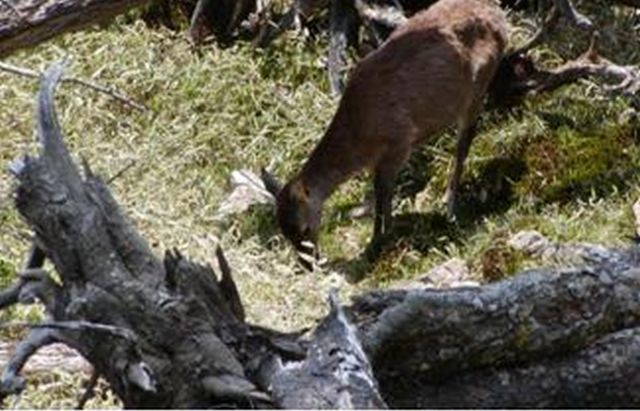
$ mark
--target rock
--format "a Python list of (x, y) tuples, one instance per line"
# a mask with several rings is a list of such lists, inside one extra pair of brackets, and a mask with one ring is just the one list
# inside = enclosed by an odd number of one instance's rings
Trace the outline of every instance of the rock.
[(540, 233), (534, 230), (528, 230), (524, 231), (520, 231), (508, 240), (507, 244), (511, 247), (517, 250), (523, 251), (523, 252), (537, 256), (542, 256), (548, 253), (549, 250), (555, 246), (555, 245)]
[(243, 212), (249, 209), (253, 204), (274, 204), (275, 200), (273, 196), (266, 189), (260, 177), (248, 170), (233, 170), (230, 175), (230, 180), (231, 192), (221, 203), (216, 214), (216, 219), (221, 220), (232, 214)]
[(635, 226), (636, 234), (637, 238), (640, 238), (640, 198), (633, 204), (632, 209), (632, 211), (634, 215), (635, 219)]
[(469, 270), (467, 266), (466, 261), (460, 258), (452, 258), (444, 263), (433, 268), (425, 275), (420, 277), (418, 281), (440, 288), (445, 288), (463, 285), (464, 286), (468, 285), (469, 281), (467, 277), (469, 276)]
[[(72, 373), (79, 372), (91, 373), (92, 366), (76, 351), (63, 344), (56, 343), (41, 348), (32, 356), (29, 359), (23, 370), (25, 373), (42, 372), (49, 372), (54, 369)], [(15, 349), (15, 343), (0, 343), (0, 364), (6, 364), (13, 353)]]

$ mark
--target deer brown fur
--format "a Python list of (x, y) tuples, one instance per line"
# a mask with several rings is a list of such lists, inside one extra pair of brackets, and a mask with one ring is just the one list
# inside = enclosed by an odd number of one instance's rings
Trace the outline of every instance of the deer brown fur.
[(369, 170), (374, 174), (375, 208), (374, 241), (387, 232), (391, 219), (391, 203), (396, 175), (416, 145), (426, 142), (448, 126), (458, 125), (457, 148), (445, 198), (449, 215), (453, 214), (456, 194), (464, 164), (474, 133), (477, 116), (483, 104), (485, 95), (505, 49), (507, 38), (507, 23), (502, 11), (489, 0), (441, 0), (424, 11), (418, 13), (394, 31), (382, 46), (362, 60), (354, 70), (344, 92), (337, 111), (324, 135), (300, 171), (281, 189), (274, 178), (263, 173), (267, 187), (277, 196), (277, 218), (283, 233), (299, 251), (308, 252), (305, 241), (315, 242), (320, 223), (322, 204), (340, 184), (362, 170)]

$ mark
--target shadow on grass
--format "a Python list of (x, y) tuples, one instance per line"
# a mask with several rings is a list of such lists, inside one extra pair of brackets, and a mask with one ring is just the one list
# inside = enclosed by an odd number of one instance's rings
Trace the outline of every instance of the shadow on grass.
[(377, 242), (370, 244), (357, 258), (350, 260), (337, 260), (332, 262), (332, 267), (340, 272), (344, 272), (348, 281), (358, 282), (382, 263), (397, 254), (399, 250), (412, 249), (424, 254), (433, 248), (438, 248), (450, 243), (460, 243), (474, 231), (477, 219), (490, 215), (501, 214), (507, 211), (516, 199), (514, 185), (525, 175), (526, 165), (522, 159), (513, 157), (499, 157), (491, 160), (484, 164), (474, 178), (464, 183), (458, 194), (458, 201), (455, 221), (448, 219), (442, 206), (426, 213), (417, 213), (413, 212), (394, 215), (393, 225), (390, 232)]

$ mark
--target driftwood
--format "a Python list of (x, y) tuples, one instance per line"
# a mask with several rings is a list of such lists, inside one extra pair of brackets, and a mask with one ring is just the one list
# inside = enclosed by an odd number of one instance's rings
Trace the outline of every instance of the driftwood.
[[(582, 247), (583, 268), (527, 271), (501, 283), (442, 291), (425, 289), (376, 291), (356, 297), (352, 305), (343, 308), (331, 295), (331, 311), (309, 337), (262, 328), (246, 322), (242, 302), (221, 249), (217, 253), (221, 275), (216, 275), (211, 267), (190, 262), (177, 250), (168, 251), (163, 260), (158, 259), (122, 213), (105, 183), (84, 164), (83, 174), (73, 163), (63, 140), (53, 106), (53, 89), (63, 73), (59, 63), (46, 71), (38, 97), (37, 119), (41, 154), (16, 161), (9, 167), (17, 178), (16, 207), (35, 232), (35, 246), (26, 268), (13, 285), (0, 293), (0, 310), (13, 304), (37, 301), (46, 307), (47, 319), (33, 326), (29, 334), (17, 346), (0, 379), (0, 398), (19, 393), (25, 386), (19, 372), (38, 348), (58, 342), (76, 349), (108, 383), (127, 408), (232, 407), (356, 408), (405, 407), (522, 407), (599, 406), (638, 407), (639, 337), (640, 245), (624, 250)], [(44, 256), (52, 261), (61, 281), (56, 281), (39, 267)]]

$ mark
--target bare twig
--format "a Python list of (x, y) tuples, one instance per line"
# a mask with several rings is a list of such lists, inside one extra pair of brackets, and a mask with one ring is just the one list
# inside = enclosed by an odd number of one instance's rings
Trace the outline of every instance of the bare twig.
[(17, 303), (20, 291), (23, 285), (22, 281), (18, 281), (6, 289), (0, 292), (0, 311), (6, 307), (13, 305)]
[[(84, 86), (93, 90), (107, 95), (121, 102), (126, 105), (141, 111), (145, 111), (148, 109), (145, 106), (125, 96), (112, 88), (94, 83), (83, 79), (72, 77), (65, 77), (61, 81)], [(0, 62), (0, 70), (10, 73), (30, 78), (39, 79), (41, 75), (40, 73), (29, 69), (2, 62)]]
[(189, 35), (191, 39), (196, 45), (201, 44), (208, 35), (211, 34), (208, 26), (205, 21), (205, 10), (209, 0), (198, 0), (192, 13), (190, 20), (190, 25), (188, 31)]
[(21, 272), (18, 281), (0, 293), (0, 310), (9, 306), (19, 303), (29, 304), (37, 300), (41, 301), (50, 316), (54, 316), (56, 307), (61, 306), (60, 302), (62, 298), (60, 286), (52, 280), (44, 270), (38, 269), (28, 269)]
[(551, 9), (546, 17), (544, 17), (537, 32), (523, 45), (512, 52), (512, 55), (523, 53), (544, 42), (547, 38), (550, 32), (554, 30), (561, 17), (565, 17), (570, 23), (585, 31), (592, 31), (594, 26), (590, 19), (578, 12), (573, 5), (570, 0), (554, 0), (554, 5)]
[(27, 324), (35, 329), (57, 329), (71, 331), (96, 331), (122, 338), (130, 342), (135, 343), (139, 340), (138, 336), (132, 331), (122, 327), (96, 323), (85, 321), (47, 321), (37, 324)]
[(524, 96), (552, 91), (564, 85), (572, 83), (585, 78), (594, 77), (608, 83), (601, 88), (607, 93), (627, 97), (636, 109), (640, 108), (640, 67), (632, 65), (618, 65), (599, 55), (596, 46), (599, 34), (595, 31), (592, 35), (591, 44), (588, 50), (575, 60), (571, 60), (554, 69), (548, 70), (538, 68), (529, 56), (518, 54), (511, 54), (504, 59), (500, 70), (504, 71), (503, 75), (495, 78), (500, 80), (492, 85), (492, 93), (497, 101), (519, 100)]
[(39, 323), (35, 323), (20, 321), (14, 321), (12, 322), (0, 323), (0, 329), (4, 329), (8, 328), (17, 327), (37, 329), (46, 329), (72, 331), (92, 331), (106, 333), (121, 338), (130, 342), (135, 343), (139, 341), (138, 337), (132, 330), (122, 327), (85, 321), (44, 321)]
[(106, 184), (110, 184), (114, 181), (120, 177), (130, 169), (136, 164), (136, 160), (130, 160), (127, 164), (113, 175), (108, 178), (106, 182)]
[(596, 31), (592, 37), (590, 47), (584, 54), (574, 61), (570, 61), (564, 65), (550, 72), (544, 73), (547, 77), (537, 83), (534, 88), (534, 92), (540, 92), (552, 90), (562, 85), (580, 78), (594, 76), (619, 81), (614, 85), (606, 87), (607, 91), (614, 92), (631, 96), (636, 96), (640, 88), (640, 71), (637, 66), (628, 65), (624, 66), (616, 64), (604, 58), (599, 55), (596, 46), (599, 35)]

